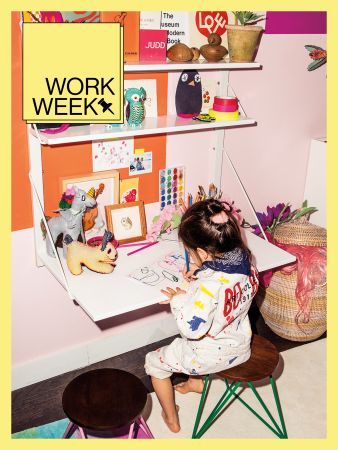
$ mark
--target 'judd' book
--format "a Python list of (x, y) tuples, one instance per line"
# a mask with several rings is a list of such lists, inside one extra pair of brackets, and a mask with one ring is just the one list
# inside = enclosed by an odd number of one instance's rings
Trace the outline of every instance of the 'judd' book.
[(166, 62), (167, 37), (167, 30), (158, 30), (140, 29), (139, 48), (139, 55), (140, 61), (147, 61)]

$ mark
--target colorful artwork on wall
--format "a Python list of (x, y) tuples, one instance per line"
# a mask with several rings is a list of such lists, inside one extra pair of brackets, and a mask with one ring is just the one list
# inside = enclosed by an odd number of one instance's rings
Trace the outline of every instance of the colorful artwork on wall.
[(167, 205), (173, 205), (175, 206), (179, 204), (179, 199), (184, 199), (185, 173), (185, 169), (183, 165), (179, 167), (164, 169), (159, 171), (159, 182), (160, 188), (159, 192), (160, 204), (160, 208), (161, 212)]
[(134, 154), (134, 137), (128, 138), (99, 141), (92, 141), (93, 172), (97, 172), (128, 167), (129, 163), (129, 156)]
[(95, 23), (100, 22), (100, 11), (23, 11), (24, 18), (24, 22), (41, 23), (80, 23), (84, 22), (91, 23)]
[(214, 98), (216, 95), (216, 80), (210, 79), (203, 79), (201, 80), (202, 84), (202, 113), (207, 114), (212, 106), (214, 102)]
[(139, 200), (139, 178), (137, 177), (138, 178), (133, 178), (121, 180), (120, 183), (120, 203), (127, 203), (134, 202)]

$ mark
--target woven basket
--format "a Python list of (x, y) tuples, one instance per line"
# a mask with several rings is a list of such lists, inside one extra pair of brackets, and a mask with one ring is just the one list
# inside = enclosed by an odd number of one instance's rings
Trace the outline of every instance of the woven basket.
[[(274, 272), (268, 288), (260, 285), (255, 298), (258, 307), (263, 317), (266, 324), (278, 335), (284, 338), (294, 341), (311, 341), (321, 336), (327, 330), (327, 290), (326, 286), (316, 287), (311, 291), (312, 303), (310, 314), (310, 320), (306, 323), (302, 322), (303, 316), (297, 321), (301, 331), (297, 326), (294, 319), (296, 314), (299, 309), (295, 293), (298, 275), (298, 270), (296, 270), (289, 275), (285, 275), (278, 271)], [(326, 236), (326, 229), (319, 227), (308, 222), (307, 218), (304, 216), (292, 223), (279, 226), (276, 230), (275, 237), (277, 241), (285, 244), (289, 244), (326, 247), (327, 243)]]

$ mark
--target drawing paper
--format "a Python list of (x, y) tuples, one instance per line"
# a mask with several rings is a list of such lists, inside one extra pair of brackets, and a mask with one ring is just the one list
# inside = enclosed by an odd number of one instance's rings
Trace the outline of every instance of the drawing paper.
[(157, 259), (129, 273), (126, 277), (135, 281), (153, 288), (159, 291), (168, 287), (175, 289), (178, 287), (184, 290), (187, 290), (187, 284), (182, 275), (182, 271), (186, 262), (180, 251), (174, 251), (170, 252), (167, 252)]
[(129, 155), (134, 153), (134, 137), (115, 139), (110, 140), (96, 141), (92, 141), (92, 150), (93, 172), (105, 171), (108, 170), (124, 168), (128, 167), (129, 163)]
[[(157, 92), (156, 79), (140, 79), (138, 80), (124, 80), (124, 93), (131, 88), (135, 88), (140, 89), (142, 86), (145, 90), (146, 94), (146, 99), (144, 102), (145, 113), (145, 117), (158, 117), (157, 106)], [(126, 117), (126, 111), (127, 102), (125, 102), (124, 111), (124, 117)]]

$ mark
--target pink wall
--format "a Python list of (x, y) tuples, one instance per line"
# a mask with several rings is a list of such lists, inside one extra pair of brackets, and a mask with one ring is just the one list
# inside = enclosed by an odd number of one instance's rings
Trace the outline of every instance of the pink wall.
[[(258, 125), (225, 130), (224, 146), (231, 159), (256, 211), (264, 212), (267, 205), (272, 206), (281, 202), (291, 202), (293, 209), (300, 207), (302, 203), (311, 138), (326, 136), (326, 65), (310, 72), (306, 69), (311, 60), (304, 46), (312, 44), (327, 49), (326, 35), (263, 35), (256, 59), (262, 66), (262, 70), (235, 70), (230, 73), (230, 83), (248, 116), (255, 118)], [(234, 183), (228, 166), (223, 159), (222, 180), (222, 189), (236, 200), (248, 220), (254, 220), (236, 183)]]
[[(309, 73), (306, 69), (310, 59), (303, 45), (312, 44), (326, 48), (326, 35), (269, 35), (262, 38), (257, 59), (263, 66), (262, 70), (238, 70), (230, 72), (230, 82), (248, 115), (256, 118), (257, 126), (227, 129), (225, 135), (225, 146), (256, 209), (261, 212), (268, 205), (290, 200), (296, 208), (302, 201), (310, 142), (311, 138), (326, 135), (326, 66)], [(75, 306), (61, 286), (45, 268), (36, 269), (34, 258), (33, 235), (32, 228), (12, 233), (12, 262), (13, 266), (12, 301), (12, 365), (15, 366), (109, 336), (154, 321), (169, 317), (169, 309), (160, 305), (145, 308), (97, 323), (93, 322), (79, 306)], [(213, 144), (213, 132), (181, 133), (167, 136), (167, 167), (183, 164), (187, 170), (187, 192), (196, 192), (197, 184), (209, 185), (211, 175), (211, 155)], [(246, 204), (224, 163), (222, 181), (222, 189), (234, 198), (249, 220)], [(174, 113), (173, 97), (179, 73), (169, 75), (168, 98), (168, 113)], [(148, 221), (157, 214), (158, 204), (147, 205), (146, 212)], [(203, 72), (206, 79), (216, 75)]]

